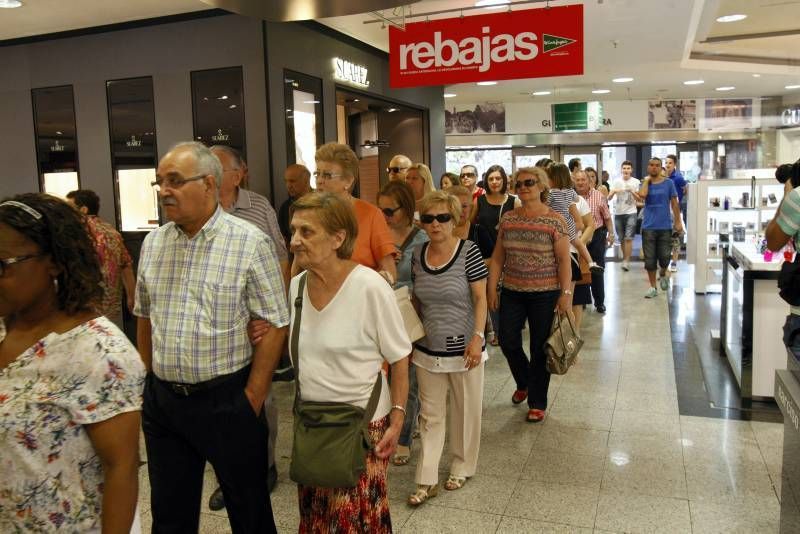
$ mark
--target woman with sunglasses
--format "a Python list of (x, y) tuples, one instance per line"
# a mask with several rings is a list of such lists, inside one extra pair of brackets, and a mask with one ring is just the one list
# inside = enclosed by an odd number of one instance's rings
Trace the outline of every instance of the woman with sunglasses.
[(485, 194), (485, 190), (481, 187), (477, 185), (478, 171), (474, 165), (466, 165), (462, 167), (459, 177), (462, 186), (466, 187), (470, 192), (474, 203), (478, 197)]
[[(572, 274), (569, 246), (569, 232), (565, 219), (546, 204), (549, 189), (547, 172), (540, 167), (518, 169), (516, 175), (517, 192), (523, 205), (503, 215), (489, 270), (488, 291), (488, 305), (491, 310), (500, 309), (500, 345), (516, 383), (516, 390), (512, 396), (512, 404), (528, 401), (526, 421), (534, 423), (544, 420), (546, 410), (550, 375), (546, 368), (544, 345), (550, 331), (555, 313), (568, 313), (572, 304), (571, 278)], [(530, 359), (522, 347), (522, 330), (527, 320), (530, 331)], [(498, 300), (497, 284), (503, 275), (503, 289)]]
[(141, 399), (145, 370), (139, 355), (123, 333), (111, 321), (93, 311), (102, 294), (100, 265), (88, 231), (79, 213), (63, 201), (45, 194), (24, 194), (0, 203), (0, 411), (0, 481), (0, 529), (4, 532), (131, 532), (137, 504)]
[[(355, 262), (377, 271), (391, 284), (395, 283), (397, 276), (395, 257), (395, 247), (384, 216), (380, 210), (370, 203), (354, 197), (350, 194), (358, 181), (359, 161), (355, 153), (347, 145), (331, 142), (320, 146), (314, 155), (317, 169), (314, 173), (318, 191), (332, 193), (349, 202), (354, 210), (358, 224), (358, 233), (351, 259)], [(292, 276), (300, 271), (293, 265)]]
[(444, 488), (448, 490), (459, 490), (476, 471), (480, 443), (484, 364), (487, 359), (483, 331), (486, 319), (486, 280), (488, 272), (479, 249), (473, 242), (456, 237), (452, 231), (461, 218), (461, 205), (456, 197), (444, 192), (436, 191), (425, 196), (420, 204), (422, 225), (431, 240), (414, 250), (412, 265), (415, 302), (420, 310), (426, 336), (414, 344), (413, 363), (416, 367), (420, 404), (421, 453), (417, 465), (415, 480), (418, 489), (408, 498), (409, 505), (418, 506), (438, 493), (438, 472), (445, 439), (445, 423), (447, 419), (448, 391), (450, 411), (449, 440), (453, 458)]
[[(411, 260), (414, 249), (428, 241), (426, 232), (414, 224), (413, 215), (415, 208), (414, 194), (408, 184), (400, 181), (390, 181), (381, 190), (378, 197), (378, 205), (383, 213), (392, 235), (398, 254), (396, 287), (406, 286), (413, 291)], [(417, 382), (414, 366), (409, 364), (409, 382), (408, 399), (406, 405), (406, 415), (395, 455), (391, 460), (394, 465), (401, 466), (409, 463), (411, 456), (412, 433), (419, 411)]]

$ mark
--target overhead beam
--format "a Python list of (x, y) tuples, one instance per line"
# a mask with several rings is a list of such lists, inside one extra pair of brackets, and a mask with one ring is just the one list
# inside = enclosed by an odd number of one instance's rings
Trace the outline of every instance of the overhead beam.
[(700, 41), (701, 44), (725, 42), (730, 42), (744, 40), (759, 39), (800, 35), (800, 29), (793, 29), (791, 30), (787, 30), (764, 32), (745, 34), (710, 37), (706, 38), (704, 41)]

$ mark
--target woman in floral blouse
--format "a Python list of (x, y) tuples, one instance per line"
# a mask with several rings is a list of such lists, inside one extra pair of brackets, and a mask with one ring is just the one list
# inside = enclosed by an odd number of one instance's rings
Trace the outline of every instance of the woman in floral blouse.
[(129, 533), (133, 522), (137, 499), (138, 440), (144, 368), (135, 349), (113, 323), (91, 311), (95, 300), (102, 297), (100, 268), (92, 243), (78, 213), (60, 199), (42, 194), (24, 194), (0, 203), (0, 444), (0, 532), (98, 532)]

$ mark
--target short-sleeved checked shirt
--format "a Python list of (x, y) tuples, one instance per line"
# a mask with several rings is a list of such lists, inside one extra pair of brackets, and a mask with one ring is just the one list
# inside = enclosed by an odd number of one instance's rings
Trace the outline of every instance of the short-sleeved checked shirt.
[(605, 221), (610, 219), (611, 217), (607, 201), (601, 192), (595, 189), (590, 189), (587, 195), (582, 195), (587, 201), (590, 207), (596, 229), (603, 228), (605, 227)]
[(143, 243), (137, 281), (135, 315), (150, 319), (152, 330), (152, 365), (156, 376), (167, 381), (183, 383), (200, 383), (238, 370), (251, 363), (253, 350), (245, 330), (251, 317), (265, 320), (276, 327), (288, 325), (289, 317), (282, 278), (272, 241), (254, 226), (228, 214), (219, 208), (198, 233), (190, 239), (176, 224), (170, 222), (151, 232)]
[(266, 197), (245, 189), (239, 189), (237, 199), (235, 203), (230, 210), (225, 210), (230, 214), (245, 220), (253, 224), (273, 240), (279, 261), (288, 261), (288, 254), (284, 240), (278, 222), (276, 213)]

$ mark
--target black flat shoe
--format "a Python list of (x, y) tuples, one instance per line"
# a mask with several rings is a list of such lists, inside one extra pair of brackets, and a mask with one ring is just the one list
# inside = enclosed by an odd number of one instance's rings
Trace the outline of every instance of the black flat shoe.
[(604, 305), (600, 305), (596, 307), (597, 312), (600, 313), (604, 313), (606, 312), (606, 308)]
[(218, 487), (213, 493), (209, 499), (208, 505), (210, 510), (215, 511), (221, 510), (225, 508), (224, 496), (220, 487)]

